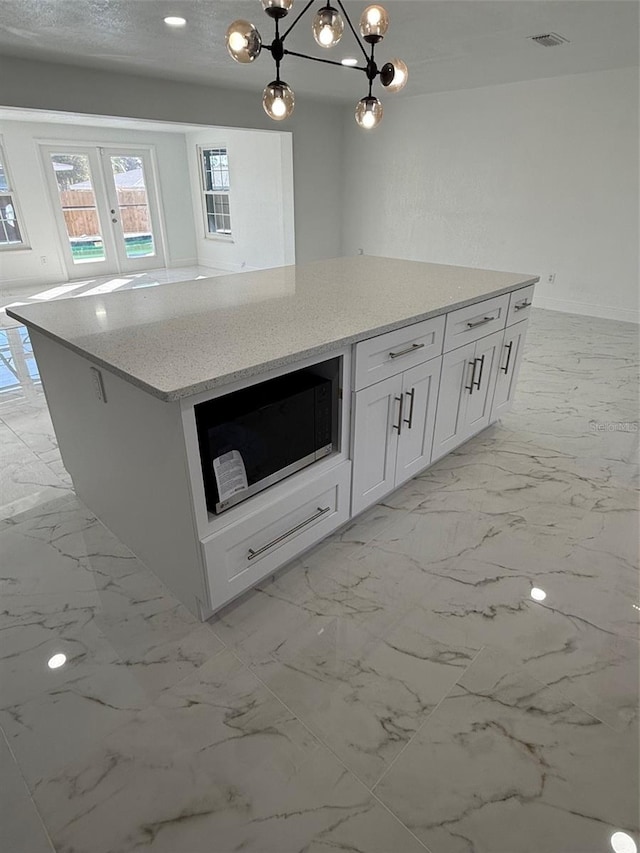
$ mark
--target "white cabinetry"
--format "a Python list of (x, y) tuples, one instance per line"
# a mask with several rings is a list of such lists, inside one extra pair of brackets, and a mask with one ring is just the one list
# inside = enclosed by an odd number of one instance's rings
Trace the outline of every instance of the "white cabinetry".
[(202, 548), (211, 601), (217, 609), (322, 539), (349, 519), (350, 463), (345, 462), (314, 478), (307, 478), (304, 483), (278, 500), (252, 513), (248, 514), (202, 541)]
[(512, 404), (523, 354), (525, 340), (528, 321), (526, 320), (506, 328), (499, 360), (497, 378), (491, 414), (491, 421), (495, 420), (510, 409)]
[(432, 461), (440, 458), (489, 424), (491, 419), (491, 408), (504, 332), (501, 330), (445, 354), (443, 360), (433, 446)]
[(355, 393), (354, 399), (352, 514), (357, 514), (427, 466), (430, 461), (441, 361), (438, 357)]

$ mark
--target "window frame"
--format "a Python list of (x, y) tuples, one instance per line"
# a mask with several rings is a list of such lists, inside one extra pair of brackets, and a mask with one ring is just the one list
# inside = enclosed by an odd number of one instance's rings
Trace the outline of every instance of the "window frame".
[(11, 170), (7, 161), (6, 146), (2, 137), (0, 134), (0, 161), (3, 167), (8, 189), (4, 190), (0, 189), (0, 195), (9, 196), (11, 199), (11, 204), (13, 208), (21, 237), (21, 243), (4, 243), (0, 242), (0, 252), (11, 251), (27, 251), (31, 250), (31, 246), (28, 237), (24, 218), (16, 189), (13, 180)]
[[(205, 239), (223, 242), (234, 242), (234, 232), (232, 223), (230, 198), (231, 192), (231, 168), (230, 170), (228, 148), (226, 144), (216, 145), (198, 145), (197, 148), (201, 203), (203, 216), (204, 234)], [(224, 151), (227, 158), (227, 170), (229, 178), (229, 190), (207, 190), (204, 157), (205, 151)], [(207, 206), (207, 197), (215, 198), (221, 196), (227, 199), (229, 210), (228, 218), (230, 227), (229, 231), (209, 231), (209, 212)]]

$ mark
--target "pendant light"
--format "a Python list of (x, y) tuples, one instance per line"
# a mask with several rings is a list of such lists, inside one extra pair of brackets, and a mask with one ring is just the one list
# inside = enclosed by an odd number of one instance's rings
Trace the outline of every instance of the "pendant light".
[(324, 48), (330, 48), (337, 44), (342, 37), (344, 30), (344, 21), (338, 12), (332, 6), (328, 5), (321, 8), (316, 15), (313, 22), (312, 29), (315, 41), (320, 46)]
[(274, 121), (283, 121), (294, 112), (295, 97), (291, 87), (280, 78), (280, 67), (285, 55), (364, 72), (368, 81), (368, 92), (357, 104), (355, 114), (356, 123), (365, 130), (374, 129), (382, 120), (383, 108), (379, 99), (373, 95), (373, 85), (377, 77), (388, 92), (398, 92), (407, 84), (408, 70), (404, 61), (396, 58), (386, 63), (379, 69), (375, 61), (375, 48), (384, 38), (389, 27), (389, 15), (380, 4), (369, 5), (361, 15), (358, 35), (341, 0), (320, 0), (312, 22), (312, 33), (317, 44), (324, 49), (334, 47), (343, 38), (346, 22), (363, 56), (362, 65), (356, 60), (335, 61), (290, 50), (285, 47), (285, 41), (293, 29), (310, 9), (316, 0), (309, 0), (284, 32), (280, 31), (281, 24), (294, 6), (294, 0), (261, 0), (263, 10), (274, 21), (275, 35), (271, 44), (263, 43), (261, 35), (253, 24), (243, 19), (234, 21), (228, 28), (225, 39), (228, 52), (234, 60), (244, 65), (254, 61), (264, 49), (270, 52), (276, 66), (276, 78), (264, 88), (262, 103), (265, 111)]
[(268, 116), (277, 122), (287, 118), (292, 114), (295, 104), (295, 97), (293, 92), (289, 86), (284, 82), (280, 80), (275, 80), (268, 84), (263, 93), (263, 107)]

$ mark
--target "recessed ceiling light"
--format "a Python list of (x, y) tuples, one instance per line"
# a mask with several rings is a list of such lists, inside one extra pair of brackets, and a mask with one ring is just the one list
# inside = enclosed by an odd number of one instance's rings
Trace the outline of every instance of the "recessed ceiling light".
[(624, 832), (615, 832), (611, 837), (611, 845), (615, 853), (636, 853), (637, 847), (632, 837)]
[(341, 64), (345, 66), (356, 66), (358, 61), (356, 58), (348, 57), (341, 60)]
[(182, 17), (176, 16), (169, 16), (164, 18), (164, 23), (172, 27), (182, 27), (186, 25), (186, 19)]
[(546, 592), (539, 588), (535, 587), (531, 589), (530, 595), (533, 599), (537, 601), (543, 601), (546, 597)]
[(65, 664), (67, 659), (63, 653), (57, 653), (52, 656), (48, 661), (48, 668), (55, 669), (59, 668)]

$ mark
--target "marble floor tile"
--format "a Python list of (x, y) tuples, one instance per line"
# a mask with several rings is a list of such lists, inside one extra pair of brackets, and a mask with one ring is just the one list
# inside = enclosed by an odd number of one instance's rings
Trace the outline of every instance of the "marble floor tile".
[(54, 853), (54, 849), (26, 785), (4, 738), (0, 731), (0, 837), (2, 841), (2, 849), (10, 853)]
[(439, 853), (577, 853), (601, 853), (609, 848), (610, 834), (619, 830), (638, 836), (637, 733), (631, 738), (615, 732), (568, 701), (563, 694), (534, 680), (499, 653), (483, 650), (376, 787), (376, 793), (430, 849)]
[(263, 853), (331, 849), (383, 853), (393, 850), (417, 853), (425, 848), (396, 820), (230, 652), (223, 652), (210, 664), (163, 695), (160, 703), (106, 738), (84, 761), (68, 765), (60, 776), (38, 783), (34, 795), (57, 848), (72, 853), (108, 853), (146, 850), (162, 853), (211, 851), (213, 838), (216, 850)]
[(313, 623), (292, 634), (273, 651), (271, 659), (253, 667), (254, 672), (279, 697), (323, 740), (354, 773), (368, 785), (372, 785), (466, 669), (475, 656), (477, 649), (447, 645), (429, 636), (427, 620), (415, 612), (412, 617), (403, 619), (383, 637), (375, 637), (362, 630), (351, 620), (338, 618), (327, 624)]
[[(202, 625), (75, 497), (56, 446), (38, 380), (0, 402), (0, 719), (12, 751), (0, 771), (0, 781), (9, 791), (11, 853), (75, 853), (211, 853), (214, 838), (216, 853), (323, 853), (328, 850), (400, 853), (607, 853), (612, 831), (637, 834), (639, 625), (638, 546), (638, 329), (628, 324), (533, 310), (516, 402), (509, 414)], [(54, 653), (66, 653), (66, 665), (53, 671), (46, 664)], [(544, 590), (545, 600), (532, 599), (533, 587)]]

